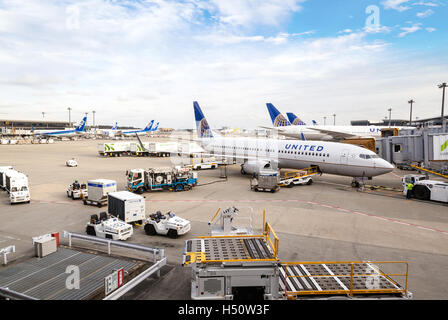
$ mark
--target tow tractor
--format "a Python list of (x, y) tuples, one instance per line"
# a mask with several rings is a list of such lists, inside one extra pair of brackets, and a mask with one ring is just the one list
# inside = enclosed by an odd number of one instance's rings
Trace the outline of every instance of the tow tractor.
[(183, 168), (178, 166), (173, 168), (169, 167), (161, 168), (151, 168), (147, 170), (141, 169), (134, 169), (126, 171), (128, 190), (140, 194), (146, 191), (158, 191), (165, 190), (178, 191), (191, 190), (198, 183), (197, 173), (190, 168)]
[(73, 200), (77, 199), (81, 199), (83, 197), (87, 197), (88, 195), (87, 187), (86, 184), (80, 184), (76, 181), (70, 185), (67, 189), (66, 194), (67, 192), (67, 197), (72, 198)]
[(92, 215), (90, 220), (86, 226), (86, 232), (88, 235), (95, 236), (108, 239), (117, 240), (126, 240), (131, 237), (133, 233), (133, 226), (122, 221), (117, 218), (112, 218), (108, 216), (106, 212), (101, 212), (99, 219), (97, 214)]
[(144, 220), (144, 230), (147, 235), (155, 235), (157, 234), (162, 235), (166, 235), (171, 238), (176, 238), (181, 235), (183, 235), (190, 231), (191, 227), (191, 223), (187, 220), (179, 217), (174, 214), (175, 213), (169, 212), (165, 215), (158, 211), (154, 214), (151, 214), (148, 218)]
[(427, 179), (427, 176), (423, 175), (414, 174), (404, 175), (402, 179), (403, 190), (403, 194), (406, 195), (407, 193), (407, 186), (410, 182), (414, 185), (413, 190), (413, 195), (416, 199), (423, 200), (427, 200), (438, 201), (448, 203), (448, 183), (440, 181)]
[(295, 170), (290, 172), (285, 173), (280, 179), (280, 182), (277, 184), (282, 187), (288, 187), (290, 188), (294, 186), (301, 185), (310, 185), (314, 182), (313, 181), (312, 177), (320, 173), (318, 169), (319, 168), (315, 166), (311, 167), (299, 170)]

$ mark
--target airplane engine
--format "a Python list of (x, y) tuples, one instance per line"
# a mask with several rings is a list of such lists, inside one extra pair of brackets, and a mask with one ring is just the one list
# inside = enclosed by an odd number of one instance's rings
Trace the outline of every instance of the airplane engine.
[(249, 160), (242, 164), (241, 167), (241, 173), (244, 174), (251, 174), (258, 173), (260, 169), (272, 169), (271, 166), (271, 162), (263, 160)]

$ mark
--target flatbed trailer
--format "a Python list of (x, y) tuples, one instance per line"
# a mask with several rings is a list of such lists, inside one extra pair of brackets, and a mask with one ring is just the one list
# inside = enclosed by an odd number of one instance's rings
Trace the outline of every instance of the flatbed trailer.
[[(412, 299), (412, 294), (407, 289), (408, 266), (406, 262), (372, 262), (368, 261), (316, 262), (281, 262), (278, 256), (279, 240), (269, 223), (263, 223), (263, 233), (259, 235), (213, 236), (198, 237), (185, 242), (183, 258), (183, 265), (192, 267), (191, 298), (197, 300), (213, 300), (254, 299), (276, 300), (323, 299)], [(393, 266), (393, 272), (386, 273), (380, 269), (380, 265)], [(405, 285), (401, 285), (394, 279), (398, 277), (404, 279)], [(403, 271), (397, 272), (396, 269), (404, 267)]]

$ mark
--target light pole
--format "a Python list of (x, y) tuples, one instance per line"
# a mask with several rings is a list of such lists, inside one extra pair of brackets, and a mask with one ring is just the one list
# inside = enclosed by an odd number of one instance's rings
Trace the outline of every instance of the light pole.
[(389, 113), (389, 128), (391, 125), (391, 114), (392, 108), (390, 108), (388, 109)]
[(323, 117), (324, 121), (324, 125), (326, 125), (326, 116)]
[(445, 89), (447, 86), (447, 84), (445, 83), (441, 83), (443, 84), (438, 85), (438, 88), (442, 88), (443, 89), (442, 102), (441, 116), (442, 126), (444, 130), (446, 127), (446, 123), (444, 117), (444, 107), (445, 93)]
[(334, 127), (335, 125), (336, 114), (333, 114), (334, 122)]
[(416, 102), (412, 99), (407, 102), (410, 104), (410, 120), (409, 125), (412, 126), (412, 111), (413, 103), (414, 103)]
[(92, 111), (93, 117), (93, 127), (95, 127), (95, 115), (96, 111)]
[(42, 112), (43, 120), (45, 116), (45, 112)]
[(73, 126), (71, 124), (71, 112), (72, 108), (70, 107), (67, 108), (67, 109), (69, 113), (69, 127)]

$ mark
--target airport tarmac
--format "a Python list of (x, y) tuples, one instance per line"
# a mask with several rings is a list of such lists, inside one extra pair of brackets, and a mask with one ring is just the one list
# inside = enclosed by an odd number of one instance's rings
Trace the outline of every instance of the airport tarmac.
[[(399, 193), (367, 190), (360, 192), (350, 187), (351, 178), (331, 175), (315, 176), (313, 185), (284, 188), (275, 194), (252, 192), (249, 187), (249, 176), (241, 176), (239, 165), (228, 166), (228, 180), (221, 180), (219, 170), (199, 171), (199, 186), (190, 191), (181, 193), (169, 192), (145, 193), (147, 214), (160, 210), (164, 212), (170, 210), (192, 222), (192, 230), (185, 236), (175, 239), (159, 236), (147, 237), (141, 229), (136, 229), (130, 241), (140, 244), (165, 248), (168, 264), (161, 279), (150, 278), (129, 293), (127, 298), (144, 299), (189, 299), (190, 287), (190, 268), (181, 266), (184, 241), (199, 235), (208, 235), (208, 222), (218, 209), (234, 205), (243, 213), (253, 209), (253, 227), (261, 230), (263, 209), (266, 209), (267, 218), (280, 239), (279, 257), (283, 261), (341, 261), (360, 260), (383, 261), (407, 261), (409, 265), (408, 289), (413, 293), (415, 299), (448, 299), (448, 277), (443, 273), (448, 263), (448, 205), (407, 199)], [(29, 176), (32, 203), (10, 205), (6, 192), (0, 191), (0, 248), (15, 244), (17, 252), (8, 256), (9, 261), (33, 255), (31, 237), (47, 233), (68, 231), (84, 233), (86, 223), (91, 215), (106, 210), (91, 206), (84, 206), (81, 201), (74, 201), (66, 197), (66, 187), (76, 179), (83, 183), (90, 179), (102, 178), (117, 180), (119, 190), (125, 190), (125, 170), (135, 168), (145, 168), (171, 165), (170, 158), (124, 157), (103, 158), (98, 155), (97, 144), (105, 140), (84, 140), (80, 141), (64, 141), (46, 145), (0, 145), (0, 165), (12, 165)], [(374, 178), (373, 184), (397, 188), (401, 187), (401, 176), (410, 172), (394, 170), (394, 172)], [(80, 166), (71, 168), (65, 166), (65, 161), (74, 157)]]

